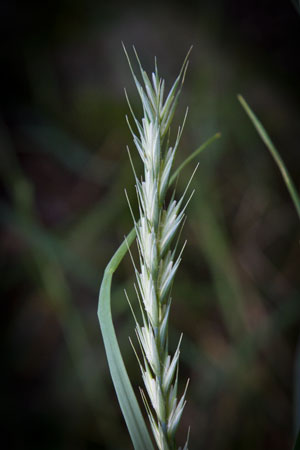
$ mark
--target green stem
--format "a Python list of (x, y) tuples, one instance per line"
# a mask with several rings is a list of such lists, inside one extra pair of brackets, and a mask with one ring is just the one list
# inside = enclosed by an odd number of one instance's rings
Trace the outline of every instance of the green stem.
[(213, 142), (221, 137), (221, 133), (217, 131), (217, 133), (206, 141), (198, 148), (187, 158), (185, 160), (176, 170), (170, 179), (170, 185), (173, 183), (183, 168), (204, 150)]
[(252, 122), (258, 133), (270, 152), (281, 173), (288, 190), (292, 199), (298, 215), (300, 219), (300, 199), (292, 179), (279, 153), (270, 138), (263, 126), (250, 107), (242, 96), (238, 94), (238, 99), (248, 116)]

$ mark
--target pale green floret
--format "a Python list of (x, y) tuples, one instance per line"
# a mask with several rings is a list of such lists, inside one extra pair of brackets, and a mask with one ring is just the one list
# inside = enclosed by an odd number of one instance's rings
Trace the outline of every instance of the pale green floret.
[(157, 267), (157, 248), (154, 231), (152, 230), (149, 232), (148, 222), (146, 218), (142, 217), (139, 225), (137, 228), (137, 237), (139, 249), (143, 257), (146, 266), (149, 272), (153, 272), (153, 266)]
[(141, 344), (144, 354), (152, 369), (153, 373), (158, 373), (160, 370), (160, 360), (157, 347), (155, 341), (155, 337), (153, 331), (148, 329), (145, 327), (139, 328), (141, 327), (137, 326), (137, 332), (140, 344)]
[(163, 387), (165, 391), (168, 391), (174, 378), (175, 373), (177, 368), (180, 351), (179, 349), (180, 347), (182, 336), (181, 337), (178, 346), (171, 362), (171, 357), (168, 355), (165, 365), (164, 369), (163, 378)]
[(145, 309), (147, 313), (152, 326), (157, 328), (158, 324), (158, 305), (156, 293), (151, 273), (149, 276), (144, 264), (141, 269), (142, 269), (141, 273), (137, 275), (137, 279), (138, 285)]
[(172, 167), (175, 154), (175, 150), (174, 149), (170, 147), (163, 162), (162, 172), (160, 180), (159, 194), (159, 198), (160, 202), (160, 204), (165, 197), (165, 196), (169, 181), (171, 169)]

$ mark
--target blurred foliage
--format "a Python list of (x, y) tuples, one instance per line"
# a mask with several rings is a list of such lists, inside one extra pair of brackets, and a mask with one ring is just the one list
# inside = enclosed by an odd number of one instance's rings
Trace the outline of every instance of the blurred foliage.
[[(187, 426), (191, 425), (191, 448), (218, 450), (278, 449), (291, 448), (299, 417), (299, 293), (299, 224), (291, 201), (276, 167), (235, 98), (238, 91), (248, 99), (277, 145), (299, 191), (300, 169), (300, 101), (299, 17), (291, 2), (267, 1), (245, 5), (237, 0), (181, 3), (165, 2), (150, 6), (61, 1), (39, 4), (4, 1), (1, 6), (2, 62), (0, 143), (1, 149), (1, 235), (3, 347), (2, 380), (2, 414), (10, 449), (130, 449), (130, 442), (110, 380), (96, 315), (98, 291), (104, 267), (132, 225), (123, 187), (135, 204), (133, 178), (125, 147), (132, 142), (124, 117), (128, 111), (123, 91), (125, 85), (135, 107), (137, 98), (120, 42), (135, 44), (146, 68), (151, 71), (155, 54), (164, 77), (172, 82), (191, 43), (195, 45), (177, 116), (178, 124), (188, 103), (190, 110), (178, 158), (178, 165), (209, 136), (221, 130), (222, 138), (199, 156), (200, 165), (192, 185), (197, 190), (190, 204), (182, 239), (189, 240), (177, 278), (172, 313), (171, 345), (175, 346), (181, 329), (184, 333), (181, 361), (182, 380), (191, 377), (187, 406), (178, 438), (182, 443)], [(113, 296), (114, 315), (124, 357), (134, 386), (139, 387), (140, 373), (128, 340), (134, 325), (123, 291), (133, 292), (133, 271), (128, 257), (116, 275)], [(187, 166), (178, 182), (178, 193), (184, 187), (191, 170)]]

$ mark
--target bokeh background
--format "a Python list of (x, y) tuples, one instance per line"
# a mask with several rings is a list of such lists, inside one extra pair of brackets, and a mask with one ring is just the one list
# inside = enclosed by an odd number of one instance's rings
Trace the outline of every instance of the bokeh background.
[[(1, 1), (1, 118), (0, 129), (1, 163), (1, 228), (2, 348), (1, 352), (2, 424), (6, 427), (0, 438), (6, 449), (54, 450), (131, 449), (131, 444), (113, 391), (96, 314), (99, 287), (106, 264), (132, 225), (124, 193), (124, 187), (135, 204), (134, 183), (125, 145), (134, 146), (124, 118), (128, 111), (123, 89), (125, 85), (138, 111), (138, 99), (121, 45), (122, 39), (129, 50), (134, 43), (145, 68), (152, 71), (154, 55), (169, 86), (178, 72), (188, 48), (193, 44), (190, 64), (175, 123), (179, 123), (188, 104), (189, 114), (176, 165), (218, 130), (223, 136), (199, 157), (200, 166), (191, 185), (196, 191), (190, 205), (182, 239), (188, 241), (173, 293), (170, 345), (174, 350), (181, 330), (184, 334), (181, 357), (181, 382), (191, 377), (187, 405), (178, 434), (179, 443), (184, 443), (186, 431), (191, 424), (191, 449), (230, 450), (290, 449), (295, 434), (298, 396), (296, 367), (300, 365), (299, 335), (300, 331), (299, 224), (294, 207), (278, 170), (235, 97), (242, 93), (268, 129), (299, 190), (300, 176), (300, 16), (290, 0), (250, 2), (228, 0), (145, 3), (107, 2), (90, 0), (39, 2)], [(126, 287), (135, 305), (132, 286), (134, 279), (130, 260), (127, 256), (115, 276), (113, 290), (114, 318), (127, 367), (136, 390), (141, 382), (139, 369), (127, 338), (134, 335), (134, 325), (123, 291)], [(186, 168), (178, 181), (178, 194), (182, 191), (194, 165)], [(138, 172), (141, 168), (136, 153), (132, 151)]]

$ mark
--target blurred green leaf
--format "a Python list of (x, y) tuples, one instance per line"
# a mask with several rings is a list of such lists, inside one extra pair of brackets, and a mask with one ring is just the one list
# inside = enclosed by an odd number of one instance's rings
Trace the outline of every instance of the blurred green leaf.
[(216, 140), (220, 138), (222, 133), (218, 132), (213, 136), (206, 141), (188, 157), (185, 160), (176, 170), (172, 176), (170, 180), (170, 184), (172, 184), (183, 168), (190, 162), (194, 159), (211, 144)]
[(300, 14), (300, 0), (291, 0), (295, 7), (298, 13)]
[(293, 450), (300, 450), (300, 431), (299, 431), (297, 436), (296, 439), (295, 444), (293, 448)]
[(298, 215), (300, 220), (300, 199), (292, 179), (278, 151), (275, 147), (265, 129), (250, 107), (242, 96), (238, 94), (238, 99), (260, 136), (270, 152), (281, 173), (288, 190), (293, 201)]
[(27, 125), (23, 127), (23, 132), (36, 142), (39, 146), (38, 151), (50, 154), (56, 158), (61, 164), (79, 176), (100, 185), (106, 184), (110, 179), (113, 173), (115, 165), (112, 161), (105, 160), (96, 154), (92, 154), (86, 147), (73, 138), (67, 133), (53, 124), (49, 123), (44, 123), (37, 125)]

